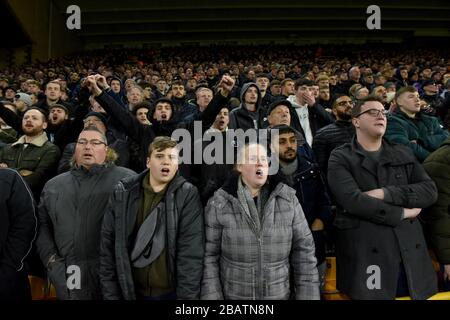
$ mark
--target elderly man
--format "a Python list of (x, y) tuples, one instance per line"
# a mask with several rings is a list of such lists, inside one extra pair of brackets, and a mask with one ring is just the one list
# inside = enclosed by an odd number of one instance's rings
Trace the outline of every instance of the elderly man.
[(121, 179), (135, 174), (131, 170), (114, 166), (115, 153), (108, 147), (105, 135), (95, 127), (88, 127), (81, 132), (78, 138), (73, 159), (73, 169), (69, 172), (57, 176), (46, 184), (42, 193), (39, 208), (40, 228), (37, 241), (38, 252), (44, 265), (47, 269), (48, 278), (55, 287), (58, 299), (101, 299), (101, 293), (98, 276), (100, 233), (101, 225), (109, 197), (113, 191), (113, 186)]
[(436, 186), (408, 148), (404, 146), (391, 143), (382, 139), (386, 129), (386, 111), (379, 97), (370, 96), (358, 102), (352, 110), (352, 122), (356, 129), (356, 137), (351, 142), (335, 149), (331, 154), (328, 167), (328, 183), (338, 205), (338, 211), (334, 223), (338, 230), (336, 247), (337, 267), (337, 288), (354, 299), (393, 299), (397, 296), (409, 296), (413, 299), (426, 299), (437, 292), (437, 280), (426, 245), (420, 222), (417, 217), (422, 210), (435, 202), (437, 198)]

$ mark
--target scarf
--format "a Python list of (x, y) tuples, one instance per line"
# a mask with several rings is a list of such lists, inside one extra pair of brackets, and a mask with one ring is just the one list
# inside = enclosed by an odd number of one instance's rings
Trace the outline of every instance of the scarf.
[(259, 195), (257, 198), (256, 204), (251, 194), (249, 189), (243, 183), (241, 177), (238, 181), (238, 188), (237, 193), (238, 199), (243, 208), (246, 215), (250, 217), (255, 232), (259, 234), (261, 227), (264, 207), (268, 199), (269, 194), (268, 189), (266, 184), (260, 190)]

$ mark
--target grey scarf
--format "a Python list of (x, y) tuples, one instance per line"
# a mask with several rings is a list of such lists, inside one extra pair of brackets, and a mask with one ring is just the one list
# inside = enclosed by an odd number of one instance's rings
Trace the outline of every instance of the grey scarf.
[(266, 184), (261, 189), (255, 205), (255, 203), (249, 189), (244, 185), (241, 178), (239, 178), (238, 183), (238, 188), (237, 193), (238, 199), (244, 210), (248, 217), (249, 216), (252, 222), (256, 233), (259, 233), (261, 229), (261, 225), (263, 214), (263, 210), (266, 203), (268, 199), (268, 189)]

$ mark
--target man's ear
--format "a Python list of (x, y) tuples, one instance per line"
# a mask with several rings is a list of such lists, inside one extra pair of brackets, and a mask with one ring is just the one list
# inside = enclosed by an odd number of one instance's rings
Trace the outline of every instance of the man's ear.
[(355, 128), (359, 128), (359, 122), (358, 118), (352, 118), (352, 123)]
[(150, 157), (147, 157), (146, 164), (146, 166), (149, 170), (150, 166)]
[(43, 129), (45, 130), (47, 128), (48, 124), (49, 123), (45, 121), (44, 123), (43, 121)]
[(337, 117), (337, 112), (335, 108), (332, 108), (331, 110), (333, 115), (336, 117)]

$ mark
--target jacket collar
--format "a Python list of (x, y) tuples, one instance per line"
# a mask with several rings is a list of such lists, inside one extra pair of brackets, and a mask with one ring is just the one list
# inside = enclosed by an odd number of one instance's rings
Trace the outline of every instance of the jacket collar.
[[(33, 140), (33, 141), (29, 143), (38, 147), (42, 147), (48, 140), (47, 136), (45, 132), (43, 132), (43, 133)], [(16, 142), (12, 144), (12, 146), (21, 145), (25, 144), (25, 135), (21, 136)]]
[[(281, 173), (281, 169), (277, 174), (269, 176), (267, 182), (265, 183), (269, 185), (269, 195), (276, 191), (278, 193), (285, 187), (284, 184), (287, 184), (285, 176)], [(224, 191), (232, 197), (237, 198), (238, 179), (240, 178), (240, 174), (233, 171), (222, 187), (223, 191)]]
[(93, 165), (89, 170), (87, 169), (83, 166), (76, 166), (72, 168), (72, 173), (76, 175), (86, 175), (90, 176), (98, 174), (101, 174), (105, 169), (114, 165), (115, 164), (105, 164), (107, 163), (103, 164)]
[[(124, 189), (128, 191), (137, 188), (139, 189), (141, 187), (143, 179), (144, 179), (149, 171), (149, 169), (146, 169), (146, 170), (139, 174), (128, 177), (123, 179), (122, 182)], [(177, 173), (173, 179), (169, 184), (167, 188), (167, 192), (172, 192), (177, 189), (187, 181), (177, 172)]]
[[(379, 162), (380, 165), (391, 164), (395, 165), (399, 165), (411, 162), (414, 159), (410, 157), (405, 157), (405, 153), (399, 149), (394, 148), (395, 144), (383, 138), (382, 143), (382, 149)], [(351, 147), (354, 152), (363, 158), (361, 165), (367, 169), (371, 167), (367, 163), (368, 159), (366, 158), (366, 154), (362, 151), (360, 146), (357, 141), (356, 135), (352, 139)]]

